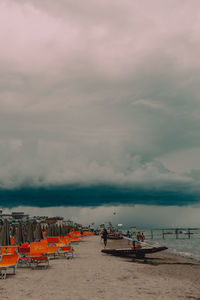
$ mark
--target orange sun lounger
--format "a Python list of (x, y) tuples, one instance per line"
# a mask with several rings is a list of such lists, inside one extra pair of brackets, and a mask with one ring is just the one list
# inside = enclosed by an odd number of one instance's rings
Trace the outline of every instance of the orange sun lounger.
[(74, 251), (72, 247), (70, 246), (62, 246), (64, 247), (59, 247), (58, 252), (59, 255), (63, 255), (68, 258), (71, 258), (69, 257), (73, 258), (73, 253)]
[(17, 253), (17, 249), (18, 247), (16, 246), (11, 245), (7, 246), (1, 246), (0, 249), (0, 254), (10, 254), (15, 255)]
[(72, 236), (71, 238), (71, 242), (73, 243), (77, 242), (75, 243), (79, 242), (79, 237), (75, 236)]
[(57, 236), (55, 237), (48, 237), (46, 238), (41, 240), (40, 244), (45, 246), (46, 248), (46, 252), (45, 252), (49, 258), (54, 258), (58, 257), (62, 255), (68, 258), (71, 257), (73, 257), (73, 252), (74, 252), (73, 248), (69, 245), (71, 241), (71, 238), (68, 236)]
[(19, 248), (20, 257), (19, 261), (21, 264), (21, 266), (25, 266), (35, 268), (39, 266), (43, 266), (47, 268), (49, 265), (49, 260), (47, 256), (47, 244), (46, 244), (39, 242), (32, 242), (30, 245), (30, 247), (22, 248), (24, 247)]
[(32, 242), (30, 245), (30, 266), (33, 268), (35, 268), (42, 265), (43, 266), (47, 268), (49, 265), (49, 260), (47, 254), (47, 244), (46, 244), (39, 242)]
[(65, 246), (70, 243), (70, 240), (72, 240), (68, 237), (64, 237), (66, 236), (62, 237), (58, 236), (59, 237), (47, 237), (46, 241), (48, 244), (52, 244), (49, 246), (59, 246), (57, 247)]
[(19, 255), (17, 254), (2, 254), (2, 257), (0, 263), (0, 279), (6, 279), (7, 271), (10, 268), (14, 269), (12, 274), (16, 274), (16, 270), (18, 261), (19, 259)]
[(29, 267), (30, 265), (30, 246), (28, 247), (24, 247), (20, 246), (22, 247), (18, 247), (18, 252), (20, 256), (19, 259), (19, 266), (22, 267), (22, 266)]
[(47, 240), (48, 244), (53, 244), (60, 243), (60, 239), (57, 235), (56, 237), (47, 237)]
[[(71, 238), (67, 236), (59, 236), (57, 237), (47, 237), (46, 242), (47, 246), (48, 244), (47, 251), (47, 255), (54, 258), (58, 257), (62, 255), (68, 258), (73, 257), (73, 248), (68, 244), (71, 242)], [(45, 243), (44, 241), (41, 243)]]
[(48, 245), (47, 250), (47, 255), (49, 256), (53, 256), (55, 259), (56, 255), (58, 255), (58, 249), (59, 247), (58, 246), (54, 246)]
[(73, 255), (73, 251), (74, 251), (72, 247), (70, 246), (56, 246), (58, 245), (54, 246), (48, 245), (47, 251), (47, 255), (52, 258), (52, 257), (54, 258), (58, 257), (62, 255), (65, 257), (69, 258), (71, 257), (72, 259)]

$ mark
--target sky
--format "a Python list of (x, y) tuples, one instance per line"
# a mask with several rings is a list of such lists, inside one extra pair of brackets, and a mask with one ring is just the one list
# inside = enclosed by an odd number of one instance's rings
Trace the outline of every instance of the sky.
[[(97, 190), (112, 191), (106, 194), (98, 193), (98, 201), (91, 203), (100, 205), (101, 196), (109, 205), (114, 201), (111, 195), (116, 188), (123, 194), (119, 202), (138, 204), (165, 205), (192, 205), (200, 201), (200, 101), (199, 96), (200, 62), (199, 58), (200, 48), (200, 0), (139, 0), (75, 0), (42, 0), (0, 0), (0, 37), (1, 41), (0, 66), (0, 206), (24, 205), (24, 190), (38, 192), (37, 205), (42, 206), (46, 205), (39, 193), (43, 188), (45, 193), (53, 188), (61, 191), (62, 197), (58, 196), (59, 204), (72, 205), (74, 199), (74, 205), (88, 205), (86, 192), (90, 190), (95, 196)], [(69, 196), (70, 200), (63, 200), (63, 190), (68, 193), (69, 189), (74, 192)], [(124, 194), (124, 189), (133, 195), (127, 198)], [(85, 199), (81, 199), (80, 193), (84, 190)], [(10, 193), (15, 196), (15, 201), (10, 200)]]

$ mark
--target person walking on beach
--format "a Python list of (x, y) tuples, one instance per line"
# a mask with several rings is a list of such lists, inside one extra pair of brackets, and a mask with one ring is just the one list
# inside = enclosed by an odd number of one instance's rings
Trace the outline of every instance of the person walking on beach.
[(102, 237), (104, 241), (104, 245), (106, 248), (107, 242), (108, 233), (105, 227), (102, 234)]

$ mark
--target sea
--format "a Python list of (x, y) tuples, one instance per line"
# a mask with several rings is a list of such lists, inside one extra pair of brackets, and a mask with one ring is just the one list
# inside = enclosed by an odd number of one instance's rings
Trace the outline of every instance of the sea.
[[(200, 229), (193, 230), (189, 231), (191, 232), (190, 238), (188, 238), (188, 230), (179, 230), (177, 236), (174, 229), (172, 230), (165, 230), (165, 234), (163, 239), (163, 231), (160, 229), (153, 230), (137, 229), (137, 233), (139, 231), (144, 233), (145, 237), (145, 242), (151, 245), (159, 245), (168, 247), (168, 251), (173, 254), (186, 257), (195, 259), (199, 261), (200, 261)], [(152, 236), (152, 230), (153, 232), (153, 239)]]

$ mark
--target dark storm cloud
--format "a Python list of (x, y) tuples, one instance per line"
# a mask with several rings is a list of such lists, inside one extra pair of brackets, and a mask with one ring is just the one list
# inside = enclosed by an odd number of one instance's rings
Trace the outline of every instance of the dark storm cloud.
[(102, 186), (83, 187), (77, 186), (59, 186), (61, 187), (37, 188), (22, 188), (15, 190), (0, 190), (0, 205), (3, 207), (28, 206), (44, 207), (59, 206), (74, 206), (79, 207), (90, 206), (94, 207), (104, 205), (119, 205), (123, 204), (136, 205), (136, 204), (145, 205), (172, 206), (185, 206), (200, 202), (200, 194), (191, 193), (182, 186), (182, 192), (171, 189), (159, 191), (149, 189), (145, 189), (126, 187)]

